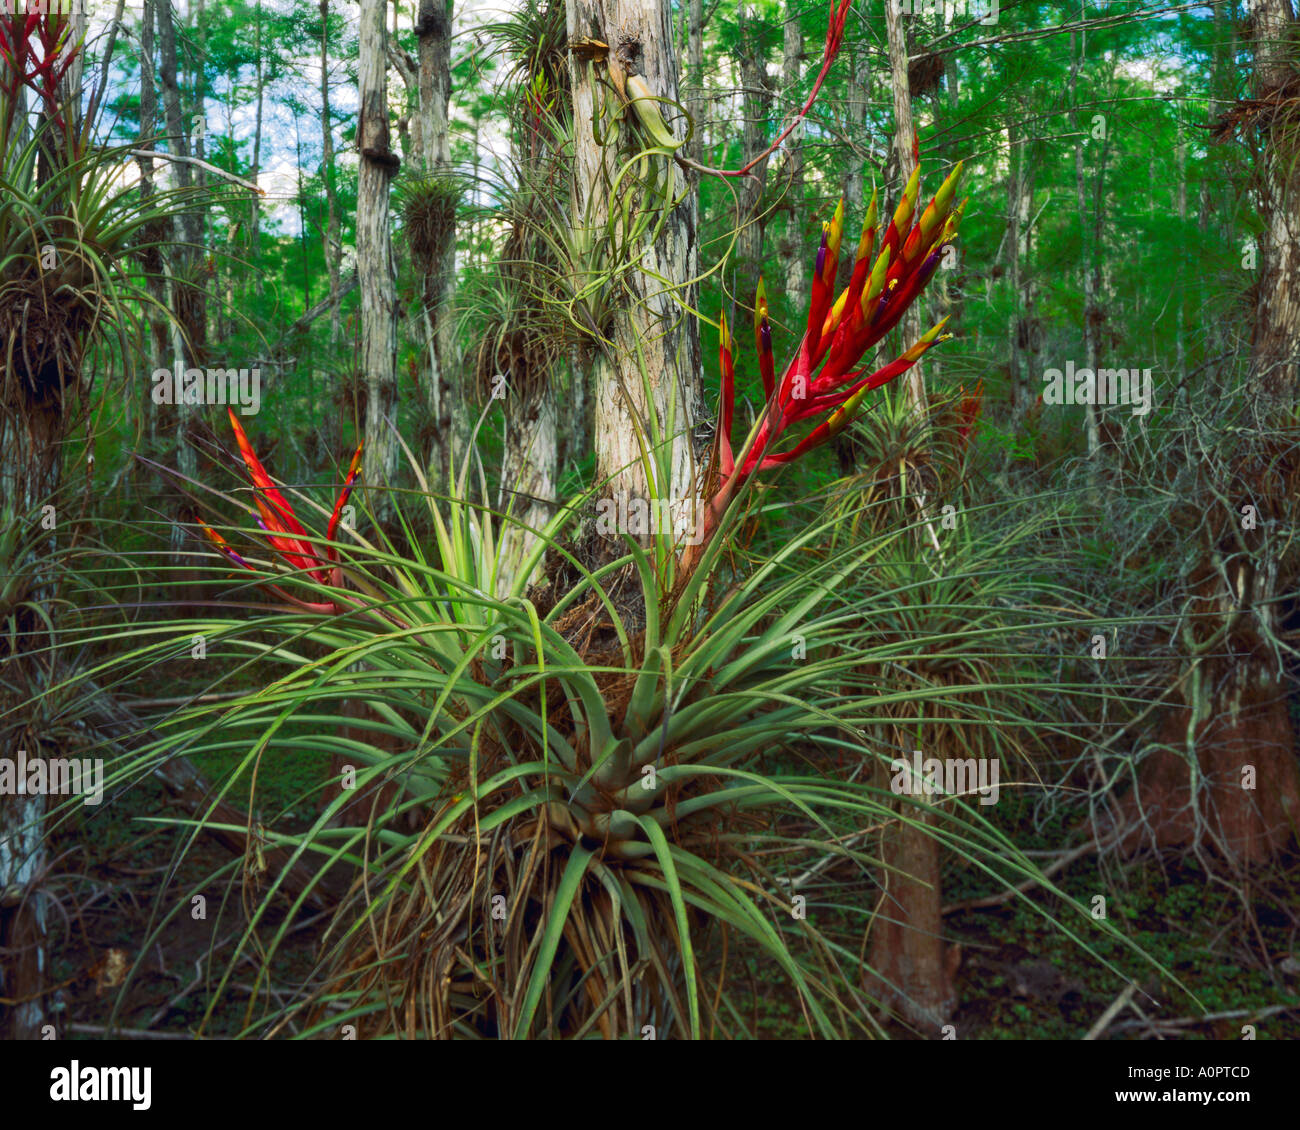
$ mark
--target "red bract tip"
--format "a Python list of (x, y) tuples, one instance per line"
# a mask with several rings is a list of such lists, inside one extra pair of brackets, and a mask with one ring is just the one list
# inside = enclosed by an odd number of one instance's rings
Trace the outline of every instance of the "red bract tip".
[[(338, 560), (334, 537), (343, 510), (359, 474), (362, 446), (358, 446), (332, 513), (327, 530), (324, 557), (311, 544), (310, 536), (298, 520), (291, 506), (273, 482), (258, 458), (234, 410), (228, 410), (236, 441), (254, 488), (254, 501), (261, 516), (260, 523), (266, 531), (268, 543), (292, 569), (306, 572), (311, 579), (320, 584), (331, 584), (334, 563)], [(224, 553), (245, 567), (251, 568), (213, 531), (204, 524), (204, 531)], [(327, 606), (288, 598), (301, 607), (319, 610)]]

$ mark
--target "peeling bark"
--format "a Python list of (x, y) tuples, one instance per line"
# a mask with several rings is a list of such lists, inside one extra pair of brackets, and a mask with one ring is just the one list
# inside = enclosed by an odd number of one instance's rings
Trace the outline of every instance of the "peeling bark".
[[(917, 162), (913, 154), (915, 131), (908, 66), (908, 53), (900, 6), (894, 3), (886, 3), (885, 10), (895, 125), (894, 154), (898, 163), (900, 190), (915, 169)], [(909, 404), (917, 414), (928, 412), (923, 363), (917, 362), (903, 376)], [(913, 304), (899, 322), (903, 349), (910, 347), (922, 334), (918, 304)]]
[[(426, 342), (426, 405), (431, 425), (426, 464), (433, 482), (441, 484), (451, 467), (453, 450), (462, 450), (465, 438), (463, 394), (451, 375), (459, 369), (452, 304), (455, 291), (456, 238), (450, 238), (431, 276), (425, 280)], [(449, 121), (452, 14), (451, 0), (421, 0), (416, 31), (418, 46), (418, 114), (421, 157), (425, 173), (449, 173), (451, 166)]]
[(357, 135), (362, 158), (359, 169), (356, 219), (358, 278), (361, 300), (362, 341), (361, 346), (362, 375), (367, 389), (363, 480), (370, 490), (371, 507), (382, 520), (392, 507), (384, 491), (394, 481), (398, 451), (395, 428), (397, 404), (396, 363), (396, 300), (390, 229), (390, 183), (400, 160), (390, 152), (387, 101), (387, 58), (385, 49), (384, 0), (362, 0), (359, 30), (359, 82), (360, 118)]
[[(598, 482), (624, 514), (627, 499), (650, 497), (646, 464), (655, 468), (655, 495), (674, 500), (674, 518), (690, 518), (698, 497), (700, 466), (692, 435), (701, 408), (700, 351), (697, 322), (678, 300), (692, 301), (686, 283), (698, 273), (697, 202), (676, 164), (655, 158), (671, 184), (671, 199), (679, 199), (656, 238), (642, 249), (640, 265), (613, 264), (619, 303), (603, 342), (590, 359), (595, 390), (595, 446)], [(659, 0), (567, 0), (568, 29), (572, 40), (592, 39), (612, 45), (608, 56), (593, 65), (606, 67), (616, 87), (632, 72), (643, 77), (651, 92), (674, 103), (678, 100), (677, 68), (671, 41), (670, 5)], [(588, 220), (597, 237), (607, 224), (611, 202), (611, 188), (617, 167), (613, 140), (633, 129), (626, 117), (616, 125), (612, 113), (601, 126), (610, 145), (599, 146), (593, 133), (596, 88), (584, 59), (575, 51), (570, 60), (574, 110), (575, 162), (575, 224)], [(673, 128), (682, 137), (680, 121)]]

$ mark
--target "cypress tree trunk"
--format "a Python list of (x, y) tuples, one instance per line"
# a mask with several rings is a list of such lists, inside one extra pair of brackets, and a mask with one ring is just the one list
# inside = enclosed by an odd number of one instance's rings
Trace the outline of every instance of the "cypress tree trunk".
[[(66, 329), (55, 353), (48, 352), (50, 321), (17, 328), (12, 321), (0, 348), (7, 360), (0, 372), (0, 516), (5, 526), (17, 526), (20, 536), (10, 559), (0, 563), (18, 587), (6, 614), (8, 626), (0, 647), (0, 757), (17, 759), (24, 753), (29, 763), (59, 754), (34, 703), (68, 677), (58, 639), (57, 565), (41, 558), (68, 534), (56, 492), (61, 480), (63, 441), (84, 389), (81, 367), (84, 341), (75, 329)], [(45, 822), (51, 805), (42, 792), (28, 793), (25, 780), (0, 795), (0, 999), (0, 1039), (41, 1039), (54, 1019), (49, 1000), (48, 933), (53, 901), (44, 886), (51, 863)], [(78, 129), (83, 66), (75, 61), (61, 82), (55, 96), (71, 130)], [(20, 282), (24, 258), (34, 266), (41, 254), (38, 246), (10, 247), (12, 282)], [(43, 153), (44, 175), (56, 173), (54, 162), (69, 161), (73, 155), (57, 142)], [(31, 298), (32, 306), (57, 306), (61, 298), (43, 281)], [(84, 40), (86, 17), (82, 10), (73, 14), (67, 45)], [(9, 82), (5, 61), (0, 60), (0, 77)], [(40, 112), (47, 118), (54, 109), (46, 103)]]
[[(643, 269), (613, 263), (616, 307), (602, 342), (589, 357), (595, 393), (595, 453), (602, 496), (613, 501), (618, 513), (626, 513), (629, 500), (650, 498), (649, 466), (654, 477), (654, 495), (672, 500), (673, 522), (694, 522), (700, 468), (692, 434), (702, 406), (698, 325), (677, 299), (692, 300), (685, 283), (697, 274), (697, 194), (688, 192), (680, 168), (662, 158), (652, 158), (656, 173), (670, 182), (665, 197), (682, 201), (671, 210), (653, 242), (644, 248)], [(678, 102), (678, 75), (671, 37), (671, 12), (667, 0), (567, 0), (568, 29), (571, 40), (595, 40), (610, 46), (591, 66), (605, 69), (617, 89), (631, 76), (641, 76), (654, 96)], [(598, 144), (593, 131), (597, 88), (582, 52), (571, 53), (575, 148), (575, 225), (581, 226), (588, 215), (597, 240), (609, 216), (617, 163), (616, 141), (629, 140), (631, 111), (616, 125), (612, 106), (599, 126), (605, 145)], [(642, 195), (638, 206), (655, 206)], [(680, 121), (672, 128), (683, 137)], [(625, 181), (618, 192), (630, 191)]]
[(708, 106), (705, 96), (703, 77), (703, 0), (689, 0), (688, 49), (689, 80), (688, 85), (689, 96), (686, 106), (694, 121), (694, 130), (686, 155), (697, 163), (703, 163), (704, 137), (708, 121)]
[[(426, 406), (431, 426), (426, 461), (434, 488), (440, 490), (450, 469), (453, 449), (462, 455), (466, 433), (461, 385), (456, 375), (459, 365), (452, 306), (455, 290), (456, 237), (453, 230), (425, 282), (424, 309), (428, 368), (426, 376)], [(449, 122), (452, 5), (450, 0), (420, 0), (417, 34), (418, 48), (418, 122), (425, 173), (448, 174), (451, 169)]]
[(327, 244), (325, 256), (328, 270), (330, 307), (330, 336), (331, 356), (335, 355), (339, 342), (341, 329), (340, 318), (341, 289), (340, 274), (341, 241), (336, 179), (335, 158), (330, 104), (328, 60), (329, 0), (320, 0), (319, 8), (321, 17), (321, 66), (320, 83), (322, 106), (322, 171), (327, 207)]
[[(1252, 426), (1235, 428), (1199, 497), (1206, 497), (1201, 550), (1186, 573), (1187, 610), (1181, 634), (1185, 652), (1179, 682), (1184, 708), (1169, 713), (1158, 738), (1166, 748), (1143, 762), (1138, 787), (1121, 808), (1126, 847), (1212, 845), (1239, 870), (1274, 856), (1293, 838), (1300, 815), (1300, 782), (1295, 753), (1296, 736), (1287, 709), (1286, 661), (1275, 647), (1284, 595), (1295, 592), (1295, 567), (1281, 556), (1296, 518), (1294, 491), (1294, 423), (1287, 421), (1300, 388), (1300, 174), (1293, 105), (1297, 93), (1295, 19), (1290, 0), (1263, 0), (1253, 8), (1254, 99), (1277, 108), (1253, 120), (1262, 135), (1256, 177), (1256, 202), (1263, 225), (1245, 402)], [(1248, 521), (1236, 507), (1254, 505), (1257, 515)]]
[(361, 155), (356, 216), (358, 278), (362, 327), (361, 360), (366, 392), (364, 475), (374, 511), (381, 520), (391, 511), (390, 503), (384, 491), (393, 481), (397, 467), (396, 300), (390, 229), (390, 182), (400, 162), (390, 150), (387, 92), (386, 30), (384, 20), (384, 0), (362, 0), (359, 27), (359, 122), (357, 134)]
[[(255, 75), (256, 103), (251, 171), (251, 182), (257, 183), (261, 167), (261, 152), (265, 95), (264, 56), (262, 34), (262, 5), (259, 1), (255, 9), (254, 40), (256, 58)], [(260, 256), (260, 198), (254, 194), (250, 201), (248, 246), (252, 256)], [(259, 299), (264, 295), (262, 272), (256, 270), (252, 271), (254, 292)], [(327, 122), (329, 115), (325, 113), (322, 120)]]
[(1210, 787), (1210, 831), (1228, 856), (1244, 864), (1271, 856), (1293, 837), (1300, 815), (1300, 777), (1279, 660), (1269, 642), (1278, 630), (1278, 599), (1295, 586), (1284, 574), (1279, 554), (1298, 509), (1293, 495), (1276, 476), (1258, 480), (1250, 468), (1273, 464), (1260, 449), (1283, 433), (1300, 388), (1300, 173), (1294, 105), (1300, 86), (1296, 79), (1296, 20), (1291, 0), (1261, 0), (1253, 8), (1254, 98), (1277, 103), (1278, 109), (1263, 121), (1257, 181), (1258, 212), (1264, 223), (1247, 389), (1258, 423), (1238, 461), (1238, 475), (1251, 490), (1264, 518), (1246, 538), (1251, 553), (1244, 558), (1228, 543), (1207, 566), (1205, 582), (1225, 620), (1244, 607), (1250, 613), (1227, 638), (1231, 659), (1218, 668), (1198, 743)]
[[(789, 309), (796, 312), (806, 309), (808, 294), (808, 269), (802, 219), (804, 182), (803, 177), (802, 124), (785, 141), (786, 161), (784, 171), (788, 184), (784, 210), (786, 214), (784, 234), (778, 249)], [(787, 2), (784, 28), (782, 74), (782, 91), (789, 108), (789, 116), (794, 118), (800, 106), (800, 85), (804, 44), (798, 10), (793, 2)]]
[[(913, 154), (914, 141), (916, 137), (908, 69), (908, 53), (900, 5), (888, 2), (885, 6), (887, 37), (895, 124), (894, 149), (898, 163), (900, 191), (917, 167), (917, 161)], [(928, 410), (923, 364), (917, 362), (903, 377), (909, 401), (914, 411), (920, 413)], [(902, 339), (901, 350), (910, 347), (922, 334), (918, 307), (915, 303), (904, 315), (899, 324)]]
[[(143, 0), (141, 19), (139, 63), (141, 70), (139, 143), (143, 149), (152, 150), (156, 148), (154, 137), (158, 122), (158, 105), (155, 70), (154, 0)], [(157, 363), (161, 364), (168, 354), (170, 337), (166, 319), (162, 312), (166, 302), (162, 248), (155, 246), (146, 250), (144, 263), (147, 289), (159, 307), (148, 310), (152, 342)], [(152, 158), (138, 158), (141, 180), (141, 193), (145, 198), (153, 194), (154, 163)], [(144, 414), (147, 419), (151, 448), (157, 439), (157, 412), (149, 401), (146, 389)], [(149, 231), (150, 243), (161, 243), (166, 231), (154, 228)]]
[[(772, 99), (764, 54), (752, 11), (747, 11), (743, 0), (738, 7), (738, 20), (741, 32), (738, 61), (742, 90), (743, 125), (742, 129), (744, 161), (746, 165), (768, 147), (767, 121)], [(767, 179), (768, 159), (764, 158), (737, 186), (737, 297), (752, 308), (761, 265), (766, 218), (759, 213)]]
[[(198, 285), (196, 255), (202, 241), (202, 220), (199, 211), (192, 209), (178, 214), (175, 230), (176, 245), (168, 269), (171, 308), (175, 322), (173, 329), (173, 372), (197, 365), (201, 357), (204, 314)], [(159, 74), (169, 151), (183, 157), (190, 156), (189, 136), (184, 121), (177, 73), (178, 61), (174, 11), (171, 0), (159, 0), (155, 9), (160, 57)], [(174, 406), (176, 416), (177, 466), (182, 476), (192, 480), (198, 475), (197, 451), (190, 443), (191, 422), (198, 411), (197, 405), (183, 403), (179, 396)], [(185, 191), (194, 187), (191, 166), (185, 161), (172, 162), (178, 185)], [(179, 523), (173, 526), (173, 551), (179, 554), (184, 543), (185, 533)]]
[(505, 407), (507, 420), (506, 447), (503, 462), (499, 507), (504, 512), (508, 507), (515, 521), (503, 523), (498, 552), (497, 596), (505, 597), (526, 558), (539, 539), (529, 530), (542, 528), (552, 516), (556, 489), (557, 457), (557, 427), (555, 397), (549, 386), (528, 404), (523, 396), (513, 394), (506, 396)]
[(1017, 305), (1017, 317), (1008, 321), (1008, 352), (1010, 376), (1018, 415), (1026, 414), (1037, 399), (1035, 388), (1041, 374), (1037, 371), (1036, 284), (1030, 262), (1033, 241), (1031, 209), (1034, 189), (1034, 170), (1026, 155), (1026, 145), (1015, 119), (1009, 117), (1007, 128), (1009, 160), (1007, 204), (1008, 218), (1007, 244), (1009, 256), (1008, 282)]
[[(0, 1009), (0, 1039), (40, 1039), (42, 1027), (51, 1021), (46, 993), (48, 960), (47, 945), (51, 900), (43, 885), (50, 862), (46, 838), (47, 799), (43, 794), (0, 794), (0, 956), (0, 996), (10, 1003)], [(22, 749), (30, 762), (59, 751), (47, 749), (30, 713), (18, 711), (19, 704), (33, 701), (59, 681), (54, 666), (53, 641), (36, 608), (46, 616), (58, 615), (49, 578), (37, 576), (33, 553), (26, 560), (13, 562), (11, 566), (32, 571), (28, 607), (15, 615), (15, 629), (0, 645), (0, 664), (7, 672), (0, 690), (0, 712), (7, 720), (0, 728), (0, 756), (16, 759)], [(64, 434), (64, 391), (49, 388), (45, 396), (0, 405), (0, 498), (14, 508), (13, 521), (24, 523), (24, 533), (33, 533), (42, 516), (38, 507), (50, 501), (61, 476), (59, 454)]]
[[(947, 1020), (955, 1001), (947, 948), (942, 936), (942, 874), (940, 845), (924, 827), (934, 821), (930, 812), (909, 810), (908, 814), (919, 825), (898, 821), (885, 831), (882, 841), (882, 860), (897, 872), (883, 872), (886, 896), (878, 910), (882, 919), (873, 925), (870, 963), (894, 988), (880, 988), (883, 995), (913, 1024), (935, 1026)], [(906, 44), (899, 7), (891, 2), (886, 5), (887, 31), (895, 121), (894, 149), (899, 168), (900, 190), (917, 167)], [(913, 412), (927, 416), (929, 409), (924, 380), (919, 363), (907, 373), (907, 396)], [(920, 316), (914, 305), (899, 322), (905, 349), (921, 335)], [(922, 518), (929, 522), (925, 492), (916, 496)], [(899, 732), (900, 748), (910, 751), (910, 738)]]

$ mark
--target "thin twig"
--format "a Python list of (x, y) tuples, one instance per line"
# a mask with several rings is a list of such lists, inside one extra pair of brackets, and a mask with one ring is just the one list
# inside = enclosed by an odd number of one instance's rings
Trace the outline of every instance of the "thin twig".
[(191, 156), (148, 150), (130, 150), (129, 155), (140, 158), (150, 158), (189, 164), (264, 196), (266, 192), (256, 185), (207, 162)]
[(76, 1022), (67, 1026), (69, 1032), (73, 1032), (117, 1038), (134, 1038), (150, 1040), (196, 1041), (202, 1039), (223, 1039), (219, 1037), (199, 1037), (186, 1033), (157, 1032), (144, 1029), (111, 1027)]
[(1170, 1029), (1181, 1029), (1220, 1020), (1243, 1019), (1260, 1020), (1276, 1014), (1290, 1012), (1300, 1012), (1300, 1004), (1283, 1004), (1260, 1009), (1240, 1009), (1208, 1014), (1198, 1017), (1189, 1017), (1166, 1020), (1156, 1019), (1143, 1022), (1135, 1021), (1127, 1021), (1115, 1026), (1116, 1031), (1127, 1030), (1149, 1026)]
[(1101, 1035), (1120, 1012), (1126, 1007), (1137, 990), (1137, 984), (1131, 982), (1107, 1008), (1089, 1030), (1083, 1038), (1084, 1041), (1094, 1041)]
[(1038, 876), (1029, 878), (1011, 889), (998, 894), (980, 898), (965, 900), (943, 906), (941, 912), (944, 915), (962, 910), (986, 908), (1000, 905), (1035, 886), (1063, 869), (1078, 858), (1101, 849), (1095, 841), (1090, 840), (1065, 854)]

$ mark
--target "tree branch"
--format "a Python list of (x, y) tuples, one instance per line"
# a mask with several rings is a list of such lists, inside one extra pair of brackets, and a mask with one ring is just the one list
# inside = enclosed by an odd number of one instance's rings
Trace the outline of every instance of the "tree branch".
[(150, 150), (129, 150), (130, 155), (139, 158), (151, 158), (192, 165), (238, 185), (249, 189), (264, 197), (266, 192), (256, 185), (195, 157)]

